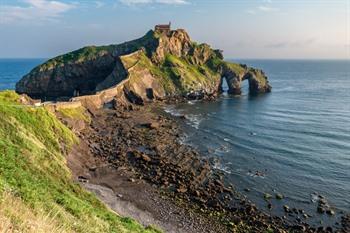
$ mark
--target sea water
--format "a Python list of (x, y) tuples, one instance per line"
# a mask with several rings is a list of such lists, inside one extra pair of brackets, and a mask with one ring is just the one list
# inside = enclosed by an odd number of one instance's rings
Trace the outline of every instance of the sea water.
[[(318, 195), (324, 196), (337, 213), (350, 212), (350, 60), (238, 60), (238, 62), (263, 69), (268, 77), (273, 88), (271, 93), (257, 96), (249, 96), (247, 80), (243, 84), (243, 95), (238, 97), (230, 96), (224, 93), (216, 102), (191, 102), (167, 107), (167, 111), (173, 114), (184, 114), (188, 119), (184, 122), (191, 127), (184, 127), (186, 137), (183, 141), (199, 149), (206, 157), (215, 158), (215, 167), (225, 173), (227, 178), (235, 187), (266, 212), (283, 215), (283, 205), (288, 205), (292, 208), (301, 208), (313, 216), (310, 221), (317, 222), (322, 221), (326, 223), (335, 221), (336, 217), (316, 213)], [(20, 78), (46, 59), (0, 59), (0, 90), (15, 88), (15, 84)], [(282, 200), (271, 199), (273, 210), (266, 209), (267, 203), (263, 197), (266, 192), (272, 195), (279, 193), (286, 197)]]
[[(190, 102), (170, 107), (166, 109), (169, 113), (186, 115), (188, 127), (184, 127), (187, 135), (186, 142), (195, 147), (208, 157), (217, 159), (215, 166), (224, 172), (229, 181), (235, 184), (236, 188), (265, 211), (278, 215), (284, 215), (283, 205), (287, 205), (291, 208), (303, 209), (309, 214), (314, 216), (309, 221), (316, 223), (331, 223), (336, 221), (336, 217), (317, 213), (317, 199), (319, 195), (324, 196), (337, 213), (350, 212), (350, 61), (316, 60), (238, 60), (238, 62), (263, 69), (268, 77), (273, 88), (271, 93), (252, 97), (248, 93), (248, 80), (243, 83), (243, 95), (238, 97), (230, 96), (224, 93), (216, 102)], [(286, 197), (282, 200), (272, 199), (272, 210), (267, 209), (267, 202), (264, 198), (265, 192), (274, 196), (279, 193)]]

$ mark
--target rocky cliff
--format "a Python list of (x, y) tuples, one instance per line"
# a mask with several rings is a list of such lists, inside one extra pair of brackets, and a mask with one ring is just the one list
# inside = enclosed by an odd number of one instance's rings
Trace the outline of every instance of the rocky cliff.
[(262, 71), (242, 65), (224, 61), (222, 53), (218, 50), (214, 50), (208, 44), (198, 44), (192, 41), (185, 30), (179, 29), (164, 33), (150, 31), (142, 38), (122, 44), (96, 47), (90, 46), (54, 58), (35, 68), (17, 83), (16, 88), (17, 93), (25, 93), (35, 98), (46, 99), (68, 99), (72, 97), (84, 95), (92, 95), (117, 86), (122, 85), (118, 90), (122, 90), (123, 94), (117, 93), (130, 101), (136, 103), (175, 96), (186, 96), (192, 98), (200, 98), (206, 95), (215, 95), (221, 91), (222, 81), (225, 77), (229, 86), (229, 94), (241, 94), (241, 82), (245, 79), (249, 80), (249, 87), (250, 93), (255, 94), (269, 92), (271, 88), (265, 75)]

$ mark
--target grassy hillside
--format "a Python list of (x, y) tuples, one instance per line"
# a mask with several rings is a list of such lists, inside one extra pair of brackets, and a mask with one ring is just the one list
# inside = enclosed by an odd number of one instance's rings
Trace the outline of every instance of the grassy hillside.
[(131, 55), (121, 57), (121, 60), (124, 66), (128, 69), (130, 82), (135, 83), (141, 83), (144, 77), (139, 72), (147, 70), (156, 78), (160, 85), (168, 95), (177, 94), (185, 94), (191, 91), (200, 90), (206, 87), (217, 87), (217, 82), (220, 78), (220, 75), (214, 70), (206, 64), (200, 65), (193, 64), (185, 58), (180, 58), (170, 54), (166, 54), (164, 61), (160, 64), (154, 64), (148, 56), (143, 52), (139, 52)]
[[(85, 191), (72, 181), (70, 172), (66, 165), (64, 154), (78, 140), (70, 130), (57, 120), (55, 116), (42, 107), (35, 108), (22, 105), (18, 102), (18, 95), (10, 91), (0, 92), (0, 228), (0, 232), (157, 232), (151, 228), (145, 229), (137, 223), (131, 219), (118, 216), (108, 209), (93, 195)], [(76, 114), (70, 112), (66, 114)]]

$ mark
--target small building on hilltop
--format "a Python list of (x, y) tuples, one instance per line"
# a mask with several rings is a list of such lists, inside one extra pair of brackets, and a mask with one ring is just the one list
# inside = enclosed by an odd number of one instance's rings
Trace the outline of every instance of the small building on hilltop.
[(168, 23), (170, 24), (160, 25), (156, 25), (155, 27), (155, 31), (158, 32), (162, 33), (166, 33), (170, 32), (171, 28), (171, 22)]

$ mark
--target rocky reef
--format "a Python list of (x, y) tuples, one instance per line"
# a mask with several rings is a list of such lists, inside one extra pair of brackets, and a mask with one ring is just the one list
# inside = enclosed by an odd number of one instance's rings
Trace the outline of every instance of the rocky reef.
[(133, 103), (141, 103), (155, 99), (164, 99), (170, 97), (182, 96), (196, 98), (201, 98), (206, 95), (213, 96), (222, 91), (222, 82), (225, 77), (229, 87), (229, 93), (237, 95), (241, 94), (241, 82), (247, 79), (249, 83), (249, 89), (251, 94), (270, 92), (271, 87), (263, 71), (252, 68), (239, 64), (224, 61), (221, 51), (212, 49), (209, 45), (193, 42), (186, 31), (182, 29), (178, 29), (163, 33), (156, 32), (151, 30), (139, 39), (117, 45), (101, 46), (90, 46), (53, 58), (35, 68), (17, 83), (16, 88), (17, 93), (24, 93), (34, 98), (49, 100), (60, 100), (85, 95), (93, 95), (105, 90), (119, 86), (117, 95)]

